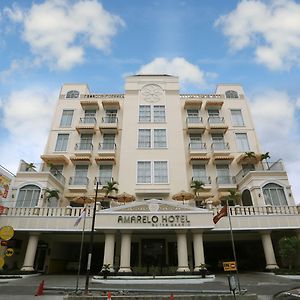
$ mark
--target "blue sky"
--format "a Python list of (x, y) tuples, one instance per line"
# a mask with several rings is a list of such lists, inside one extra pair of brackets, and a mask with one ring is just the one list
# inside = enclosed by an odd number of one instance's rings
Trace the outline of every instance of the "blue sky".
[(296, 201), (300, 203), (300, 183), (298, 175), (300, 171), (299, 137), (300, 127), (299, 117), (300, 107), (300, 1), (292, 0), (255, 1), (213, 0), (126, 0), (71, 1), (66, 0), (32, 1), (14, 1), (2, 0), (0, 6), (0, 133), (1, 142), (0, 164), (16, 173), (19, 159), (37, 163), (43, 151), (55, 103), (62, 83), (79, 82), (88, 83), (91, 91), (96, 93), (123, 92), (124, 76), (141, 72), (161, 72), (181, 76), (181, 92), (202, 93), (213, 93), (217, 83), (239, 83), (243, 85), (250, 104), (263, 152), (270, 152), (272, 160), (284, 159)]

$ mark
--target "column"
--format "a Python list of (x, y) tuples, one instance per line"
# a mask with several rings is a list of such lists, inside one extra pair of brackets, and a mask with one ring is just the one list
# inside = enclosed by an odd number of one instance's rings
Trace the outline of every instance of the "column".
[(121, 232), (121, 243), (120, 264), (120, 268), (118, 272), (124, 272), (131, 273), (132, 271), (130, 267), (130, 263), (131, 247), (131, 232)]
[(39, 235), (39, 233), (30, 233), (26, 251), (25, 257), (23, 265), (21, 269), (21, 271), (34, 271), (34, 261), (38, 243)]
[(186, 231), (178, 231), (177, 234), (177, 243), (178, 261), (178, 267), (177, 272), (190, 272), (190, 270), (188, 265), (188, 261), (187, 242)]
[(276, 261), (273, 247), (271, 237), (271, 232), (269, 231), (260, 232), (262, 241), (265, 256), (266, 262), (266, 269), (269, 270), (277, 269), (279, 268)]
[(198, 271), (205, 265), (205, 261), (203, 243), (203, 232), (201, 231), (193, 231), (193, 240), (194, 256), (194, 260), (195, 264), (194, 271)]
[(105, 244), (104, 251), (103, 266), (105, 265), (109, 265), (109, 268), (110, 272), (114, 272), (114, 257), (115, 239), (115, 232), (106, 232), (105, 235)]

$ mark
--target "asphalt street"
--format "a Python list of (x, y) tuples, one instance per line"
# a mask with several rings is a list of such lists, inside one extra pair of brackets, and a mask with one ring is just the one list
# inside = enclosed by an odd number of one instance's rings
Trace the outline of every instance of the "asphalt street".
[[(8, 282), (4, 279), (0, 279), (0, 300), (21, 300), (36, 299), (35, 294), (40, 283), (44, 279), (45, 287), (43, 299), (62, 300), (65, 293), (74, 291), (76, 286), (76, 275), (41, 275), (40, 276), (30, 277), (9, 281)], [(90, 283), (90, 287), (93, 291), (93, 294), (101, 295), (102, 290), (121, 291), (125, 293), (129, 290), (136, 290), (136, 293), (141, 294), (145, 293), (150, 294), (164, 293), (173, 292), (176, 300), (176, 294), (185, 291), (198, 291), (202, 293), (206, 291), (228, 291), (229, 289), (227, 274), (216, 274), (215, 279), (208, 282), (196, 283), (192, 280), (188, 282), (169, 283), (163, 280), (155, 281), (155, 284), (143, 284), (135, 282), (133, 279), (131, 283), (114, 284), (109, 280), (104, 283)], [(284, 290), (300, 287), (300, 275), (296, 278), (286, 278), (269, 273), (262, 273), (255, 272), (251, 273), (240, 273), (239, 277), (241, 289), (247, 289), (248, 293), (255, 293), (261, 296), (258, 298), (262, 300), (268, 299), (272, 299), (272, 295)], [(80, 276), (79, 281), (79, 287), (83, 290), (85, 282), (85, 276)]]

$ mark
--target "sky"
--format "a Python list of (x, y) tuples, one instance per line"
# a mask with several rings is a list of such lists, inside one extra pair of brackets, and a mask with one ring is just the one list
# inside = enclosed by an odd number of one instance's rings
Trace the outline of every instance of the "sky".
[(65, 83), (88, 83), (92, 93), (124, 93), (124, 78), (131, 74), (150, 73), (164, 73), (180, 76), (181, 93), (214, 93), (217, 83), (238, 83), (242, 85), (250, 105), (262, 152), (269, 152), (272, 160), (284, 159), (295, 200), (300, 204), (300, 150), (300, 46), (300, 0), (240, 0), (200, 0), (66, 0), (22, 1), (0, 0), (0, 164), (15, 174), (21, 158), (28, 162), (39, 162), (45, 146), (52, 117), (61, 86)]

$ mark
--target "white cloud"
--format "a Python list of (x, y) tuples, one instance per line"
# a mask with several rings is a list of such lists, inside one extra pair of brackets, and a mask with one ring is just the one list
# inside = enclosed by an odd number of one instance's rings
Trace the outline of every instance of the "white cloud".
[(253, 96), (250, 102), (250, 106), (259, 140), (263, 148), (261, 152), (270, 152), (271, 160), (275, 161), (280, 158), (283, 158), (292, 188), (296, 203), (300, 203), (300, 183), (299, 179), (300, 165), (300, 153), (296, 150), (300, 148), (300, 135), (295, 133), (299, 131), (299, 126), (296, 121), (296, 116), (297, 102), (289, 97), (289, 95), (283, 92), (274, 90), (268, 91)]
[(243, 0), (237, 5), (236, 9), (226, 15), (220, 17), (214, 24), (220, 27), (227, 38), (228, 36), (231, 49), (235, 51), (240, 50), (248, 46), (253, 46), (255, 49), (255, 57), (257, 62), (265, 65), (270, 69), (288, 69), (293, 66), (300, 64), (300, 4), (292, 0), (275, 0), (267, 2), (252, 0)]
[(39, 89), (35, 88), (12, 92), (7, 99), (2, 99), (2, 113), (3, 111), (2, 121), (3, 127), (8, 131), (8, 135), (0, 150), (0, 157), (7, 160), (1, 162), (4, 166), (14, 172), (15, 172), (19, 161), (22, 159), (32, 162), (36, 162), (40, 161), (40, 154), (43, 153), (53, 113), (57, 97), (58, 91), (49, 91), (45, 88), (43, 92)]
[(178, 57), (168, 60), (162, 57), (158, 57), (149, 63), (145, 65), (143, 65), (137, 73), (140, 74), (165, 74), (179, 76), (179, 79), (182, 84), (191, 84), (195, 85), (199, 87), (203, 86), (205, 83), (205, 75), (203, 71), (196, 65), (192, 64), (182, 57)]
[(21, 22), (24, 27), (23, 32), (23, 39), (28, 42), (33, 53), (52, 67), (60, 69), (69, 69), (78, 64), (83, 62), (86, 48), (90, 46), (95, 48), (104, 52), (109, 52), (111, 39), (116, 34), (119, 27), (124, 25), (123, 20), (119, 17), (110, 13), (103, 8), (101, 4), (95, 0), (78, 1), (75, 3), (68, 0), (48, 0), (40, 4), (33, 4), (29, 11), (23, 12), (15, 6), (11, 9), (6, 7), (5, 13), (13, 22)]

